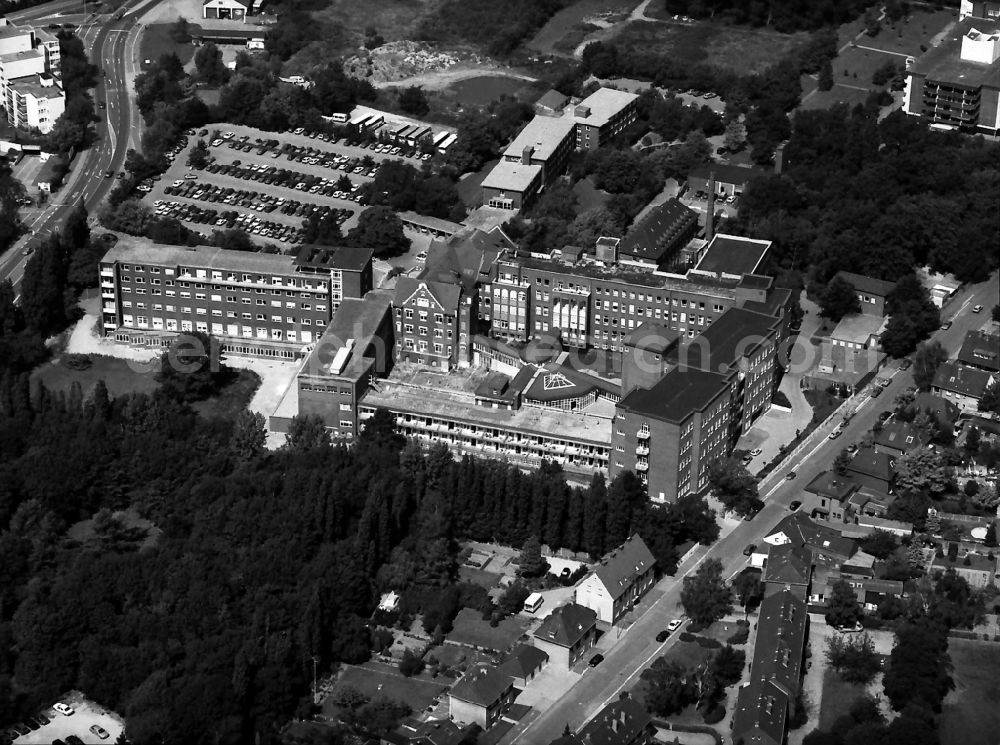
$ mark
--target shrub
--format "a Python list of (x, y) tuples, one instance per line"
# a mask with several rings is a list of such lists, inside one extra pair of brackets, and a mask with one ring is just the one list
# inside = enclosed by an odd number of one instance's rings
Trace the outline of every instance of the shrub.
[(688, 625), (687, 630), (693, 634), (697, 634), (706, 628), (704, 625), (700, 624), (696, 621), (691, 621)]
[(717, 704), (706, 712), (703, 717), (705, 723), (710, 725), (718, 723), (724, 718), (726, 711), (724, 706), (720, 704)]
[(66, 366), (72, 369), (81, 371), (89, 368), (92, 364), (91, 358), (85, 354), (68, 354), (63, 357), (63, 361)]
[(698, 636), (696, 639), (697, 644), (702, 647), (708, 649), (714, 649), (721, 648), (722, 644), (718, 640), (711, 638)]
[(685, 631), (680, 634), (680, 640), (684, 642), (691, 642), (696, 640), (698, 638), (694, 634), (687, 632), (689, 631)]
[(742, 627), (738, 630), (727, 639), (727, 643), (732, 644), (743, 644), (748, 641), (749, 633), (749, 627)]

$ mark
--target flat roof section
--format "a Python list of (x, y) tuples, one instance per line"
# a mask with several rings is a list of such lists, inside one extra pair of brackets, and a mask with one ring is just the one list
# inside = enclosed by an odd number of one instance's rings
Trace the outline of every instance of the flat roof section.
[(147, 264), (166, 266), (180, 266), (212, 268), (237, 272), (255, 272), (291, 275), (295, 273), (293, 256), (231, 250), (207, 246), (188, 247), (158, 244), (147, 239), (128, 236), (123, 238), (103, 256), (102, 262), (113, 262)]
[(630, 104), (638, 99), (638, 95), (609, 88), (601, 88), (580, 102), (577, 106), (584, 106), (590, 109), (590, 116), (574, 116), (576, 122), (593, 126), (602, 126)]
[(378, 390), (368, 389), (360, 405), (385, 408), (395, 412), (438, 417), (473, 423), (478, 426), (491, 426), (575, 442), (604, 446), (610, 445), (615, 403), (600, 398), (585, 409), (572, 411), (534, 406), (523, 406), (515, 412), (475, 405), (475, 393), (490, 373), (482, 368), (452, 370), (446, 374), (398, 363), (388, 378), (379, 380)]
[(491, 171), (480, 185), (484, 188), (490, 188), (521, 193), (526, 192), (541, 175), (541, 165), (528, 165), (501, 160)]
[(547, 161), (564, 141), (572, 136), (575, 128), (575, 121), (570, 117), (535, 116), (521, 130), (504, 152), (504, 156), (521, 158), (523, 152), (526, 147), (531, 147), (533, 151), (531, 157), (536, 160)]
[(295, 266), (305, 266), (320, 269), (332, 269), (362, 271), (372, 259), (374, 251), (370, 248), (345, 246), (333, 247), (307, 244), (302, 246), (296, 254), (294, 261)]
[[(342, 300), (330, 323), (299, 370), (299, 376), (333, 376), (355, 380), (367, 370), (366, 358), (374, 335), (391, 309), (391, 296), (387, 293), (375, 291), (367, 294), (363, 299), (349, 298)], [(391, 357), (391, 349), (384, 349), (381, 353)]]
[(703, 410), (717, 398), (728, 390), (727, 378), (720, 374), (692, 369), (675, 369), (668, 373), (649, 389), (637, 388), (630, 393), (618, 404), (622, 409), (676, 423), (682, 422), (695, 411)]
[(694, 271), (722, 275), (739, 276), (756, 273), (770, 248), (772, 242), (724, 234), (715, 234)]
[(963, 60), (961, 56), (963, 38), (973, 29), (985, 35), (996, 33), (1000, 27), (997, 21), (990, 21), (970, 17), (959, 22), (939, 45), (931, 48), (917, 59), (908, 69), (908, 73), (924, 77), (932, 82), (949, 83), (971, 87), (987, 86), (996, 89), (1000, 89), (1000, 59), (990, 64)]

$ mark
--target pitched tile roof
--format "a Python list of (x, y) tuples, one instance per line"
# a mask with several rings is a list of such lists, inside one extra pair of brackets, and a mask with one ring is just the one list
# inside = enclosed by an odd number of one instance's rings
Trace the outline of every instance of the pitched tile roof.
[(964, 366), (951, 361), (940, 364), (933, 381), (932, 387), (978, 399), (982, 397), (987, 387), (996, 381), (996, 376), (988, 372)]
[(604, 557), (594, 572), (613, 598), (617, 598), (624, 594), (635, 582), (639, 577), (647, 573), (655, 564), (655, 559), (641, 537), (635, 534), (624, 543)]
[(957, 360), (965, 365), (993, 372), (1000, 372), (1000, 336), (976, 330), (969, 330), (966, 335), (961, 348), (957, 356)]
[(804, 546), (797, 546), (792, 543), (769, 547), (767, 560), (762, 581), (785, 585), (796, 585), (807, 586), (810, 580), (812, 560), (812, 555), (809, 549)]
[(462, 290), (459, 285), (400, 276), (397, 281), (393, 306), (402, 307), (422, 287), (426, 287), (427, 291), (433, 298), (446, 312), (453, 313), (457, 311)]
[(507, 654), (500, 666), (500, 670), (514, 677), (524, 678), (530, 676), (549, 660), (548, 654), (539, 648), (525, 644), (520, 644)]
[(776, 536), (784, 535), (791, 544), (805, 546), (816, 552), (821, 552), (837, 554), (847, 558), (854, 553), (857, 544), (853, 540), (843, 537), (839, 531), (824, 525), (820, 525), (801, 512), (795, 512), (783, 519), (764, 538), (773, 545), (777, 545)]
[(594, 716), (578, 733), (579, 741), (585, 745), (630, 745), (639, 740), (641, 734), (652, 726), (652, 721), (644, 706), (630, 697), (613, 701)]
[(449, 696), (474, 704), (487, 707), (497, 702), (512, 685), (511, 676), (488, 664), (480, 663), (470, 667), (449, 692)]
[(856, 452), (847, 467), (848, 473), (872, 477), (888, 483), (894, 478), (896, 461), (894, 456), (879, 452), (871, 447), (863, 447)]
[(554, 609), (534, 633), (535, 637), (540, 640), (568, 648), (574, 645), (587, 635), (596, 624), (597, 617), (595, 611), (575, 603), (570, 603)]
[(875, 445), (900, 451), (904, 453), (924, 445), (927, 441), (925, 435), (911, 423), (890, 419), (884, 423), (881, 430), (877, 432), (874, 441)]
[(679, 248), (678, 242), (686, 236), (690, 237), (696, 229), (698, 218), (695, 212), (675, 198), (651, 209), (643, 219), (626, 233), (619, 246), (620, 255), (659, 262), (666, 258), (667, 253)]
[(875, 296), (886, 297), (895, 287), (894, 283), (850, 272), (840, 271), (835, 275), (851, 284), (855, 290)]

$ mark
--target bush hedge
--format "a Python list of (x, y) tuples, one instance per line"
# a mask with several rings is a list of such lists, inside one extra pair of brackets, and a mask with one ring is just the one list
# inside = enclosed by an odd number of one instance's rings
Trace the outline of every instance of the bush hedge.
[(726, 711), (724, 706), (720, 704), (717, 704), (706, 712), (703, 717), (705, 723), (711, 725), (720, 722), (725, 716)]

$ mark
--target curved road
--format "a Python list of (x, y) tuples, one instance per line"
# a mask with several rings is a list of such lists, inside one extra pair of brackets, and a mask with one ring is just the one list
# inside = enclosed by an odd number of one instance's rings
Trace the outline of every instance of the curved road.
[[(17, 285), (23, 276), (26, 259), (24, 252), (58, 229), (80, 199), (92, 214), (114, 185), (114, 179), (105, 177), (105, 171), (121, 171), (130, 140), (134, 142), (133, 131), (140, 126), (139, 114), (130, 96), (129, 82), (135, 74), (134, 55), (141, 27), (136, 21), (157, 0), (128, 0), (122, 6), (127, 11), (118, 21), (109, 15), (87, 17), (76, 31), (90, 50), (90, 60), (105, 72), (93, 94), (95, 101), (106, 101), (106, 110), (96, 109), (102, 119), (96, 125), (96, 142), (77, 156), (62, 188), (54, 194), (46, 209), (27, 225), (34, 233), (25, 235), (0, 258), (0, 281), (9, 278)], [(77, 0), (60, 0), (54, 3), (36, 7), (9, 16), (15, 23), (43, 25), (49, 18), (64, 21), (83, 5)], [(77, 12), (74, 20), (83, 18)]]

